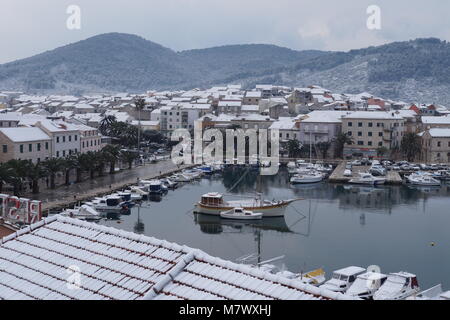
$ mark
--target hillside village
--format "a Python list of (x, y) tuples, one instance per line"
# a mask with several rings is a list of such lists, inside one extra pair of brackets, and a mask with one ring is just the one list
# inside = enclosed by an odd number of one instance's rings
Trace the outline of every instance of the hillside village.
[[(167, 138), (173, 130), (180, 128), (192, 130), (197, 121), (205, 128), (279, 129), (281, 141), (288, 145), (290, 141), (298, 141), (300, 146), (312, 144), (314, 154), (317, 158), (342, 156), (346, 158), (380, 158), (401, 157), (400, 150), (402, 138), (408, 133), (414, 133), (422, 138), (422, 151), (414, 160), (428, 162), (450, 162), (450, 111), (444, 106), (411, 102), (394, 101), (364, 93), (355, 95), (338, 93), (316, 86), (298, 88), (270, 85), (258, 85), (250, 91), (242, 90), (240, 85), (231, 85), (224, 87), (213, 87), (205, 90), (195, 89), (188, 91), (149, 91), (144, 94), (123, 93), (112, 95), (82, 96), (31, 96), (21, 92), (1, 92), (0, 97), (0, 143), (2, 147), (0, 161), (4, 162), (13, 159), (30, 160), (37, 162), (52, 158), (66, 157), (73, 154), (99, 151), (112, 140), (102, 135), (99, 129), (106, 118), (140, 128), (144, 131), (157, 131)], [(143, 98), (146, 104), (140, 111), (136, 109), (135, 98)], [(342, 151), (337, 150), (341, 135), (348, 137)], [(289, 146), (283, 150), (289, 154)]]

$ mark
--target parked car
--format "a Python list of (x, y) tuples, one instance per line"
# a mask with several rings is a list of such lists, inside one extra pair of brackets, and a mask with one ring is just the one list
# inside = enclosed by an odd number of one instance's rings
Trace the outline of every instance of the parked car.
[(343, 175), (346, 177), (351, 177), (353, 176), (352, 171), (351, 169), (347, 169), (345, 170)]
[(361, 166), (362, 164), (360, 160), (355, 160), (350, 163), (352, 166)]

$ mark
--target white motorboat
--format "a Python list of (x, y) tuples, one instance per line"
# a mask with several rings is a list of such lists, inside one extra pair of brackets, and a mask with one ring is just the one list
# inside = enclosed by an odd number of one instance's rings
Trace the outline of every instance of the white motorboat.
[(221, 193), (211, 192), (202, 196), (200, 201), (195, 204), (196, 207), (195, 212), (204, 214), (219, 215), (224, 211), (228, 211), (234, 208), (242, 208), (245, 210), (263, 213), (263, 217), (279, 217), (284, 216), (286, 208), (293, 202), (300, 200), (301, 199), (295, 199), (275, 201), (263, 200), (260, 194), (258, 194), (253, 198), (225, 201)]
[(297, 166), (295, 162), (289, 162), (287, 165), (287, 169), (290, 174), (293, 174), (297, 172)]
[(119, 213), (125, 211), (129, 209), (125, 202), (124, 202), (120, 196), (116, 196), (113, 195), (102, 198), (97, 198), (92, 201), (93, 202), (87, 203), (85, 204), (90, 205), (94, 208), (94, 209), (100, 212), (117, 213)]
[(316, 183), (320, 182), (324, 180), (324, 176), (322, 173), (316, 172), (311, 172), (309, 173), (297, 174), (293, 176), (290, 180), (291, 184), (303, 184)]
[(387, 279), (384, 283), (374, 295), (373, 298), (375, 300), (403, 300), (420, 292), (420, 290), (416, 276), (412, 274), (405, 272), (400, 272), (398, 273), (391, 273)]
[(68, 209), (62, 212), (61, 211), (61, 215), (65, 216), (82, 220), (91, 221), (97, 221), (101, 219), (101, 214), (92, 207), (87, 205), (83, 205), (80, 207), (76, 207), (73, 209)]
[(381, 185), (385, 183), (386, 182), (386, 178), (376, 177), (369, 173), (359, 173), (359, 177), (355, 178), (350, 180), (349, 183), (354, 184), (373, 185)]
[[(132, 186), (131, 188), (130, 186), (131, 198), (133, 200), (146, 200), (148, 197), (148, 190), (146, 187)], [(141, 197), (140, 198), (140, 199), (137, 198)]]
[(168, 178), (163, 178), (165, 179), (161, 179), (161, 181), (165, 187), (166, 186), (169, 189), (173, 189), (177, 188), (178, 184), (179, 183), (175, 182)]
[(375, 272), (368, 272), (363, 274), (358, 275), (355, 281), (349, 288), (346, 292), (347, 295), (363, 299), (372, 299), (374, 294), (381, 286), (387, 280), (387, 275)]
[(407, 181), (412, 185), (427, 186), (440, 186), (441, 182), (430, 175), (425, 173), (417, 174), (419, 173), (414, 173), (406, 177)]
[(347, 291), (347, 290), (355, 281), (358, 276), (366, 272), (366, 269), (359, 267), (353, 266), (334, 271), (331, 279), (327, 281), (319, 287), (322, 288), (327, 289), (334, 292), (339, 292), (343, 293)]
[(149, 194), (152, 195), (158, 194), (159, 195), (165, 193), (167, 190), (167, 188), (163, 186), (163, 183), (159, 180), (152, 180), (147, 182), (149, 190)]
[(233, 208), (233, 209), (226, 211), (220, 212), (220, 216), (225, 219), (242, 220), (257, 220), (262, 219), (263, 215), (262, 213), (256, 213), (252, 211), (246, 210), (242, 208)]
[(173, 176), (172, 180), (176, 182), (190, 182), (194, 179), (193, 176), (182, 174), (177, 174)]

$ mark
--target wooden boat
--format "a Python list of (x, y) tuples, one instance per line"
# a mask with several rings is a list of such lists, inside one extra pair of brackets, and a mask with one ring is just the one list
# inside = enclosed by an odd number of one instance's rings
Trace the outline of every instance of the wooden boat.
[(195, 204), (196, 208), (194, 212), (213, 215), (220, 215), (221, 212), (231, 210), (238, 207), (248, 211), (258, 212), (262, 213), (264, 217), (277, 217), (284, 216), (286, 208), (292, 203), (301, 199), (296, 199), (273, 201), (263, 200), (259, 194), (253, 198), (229, 201), (225, 201), (222, 194), (214, 192), (202, 195), (200, 201)]

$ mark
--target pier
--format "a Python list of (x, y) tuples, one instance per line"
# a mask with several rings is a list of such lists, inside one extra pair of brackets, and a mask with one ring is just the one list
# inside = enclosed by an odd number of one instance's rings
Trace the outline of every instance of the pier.
[(193, 165), (183, 165), (177, 166), (171, 160), (167, 160), (156, 163), (134, 168), (130, 170), (124, 170), (112, 175), (107, 175), (67, 186), (63, 186), (53, 190), (46, 190), (37, 195), (28, 195), (34, 199), (42, 201), (42, 210), (45, 214), (51, 211), (61, 210), (73, 207), (82, 202), (90, 200), (98, 196), (104, 196), (137, 184), (138, 180), (149, 180), (170, 175), (182, 170), (193, 167)]
[[(332, 173), (329, 178), (329, 182), (340, 183), (349, 183), (350, 180), (359, 176), (359, 173), (368, 172), (371, 166), (353, 166), (352, 171), (352, 176), (350, 177), (344, 176), (344, 172), (346, 169), (347, 162), (341, 162)], [(395, 171), (388, 171), (386, 175), (386, 185), (402, 185), (403, 181), (399, 173)]]

